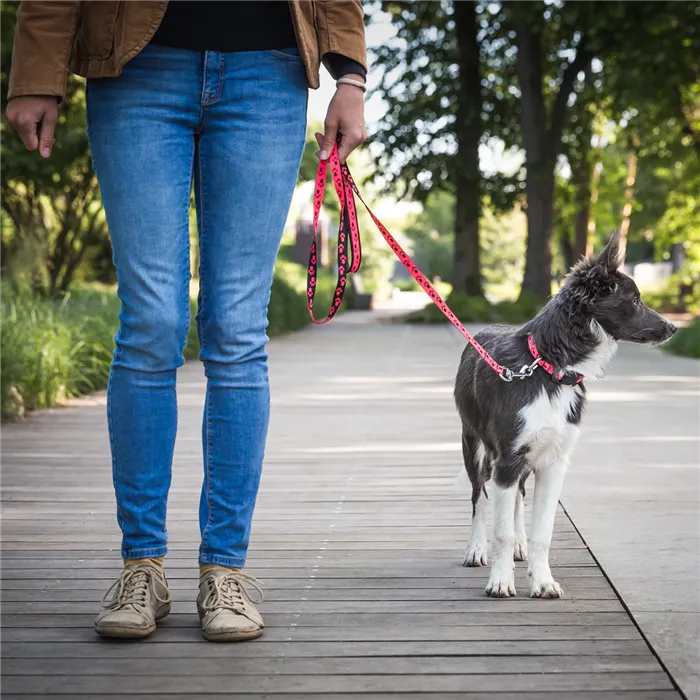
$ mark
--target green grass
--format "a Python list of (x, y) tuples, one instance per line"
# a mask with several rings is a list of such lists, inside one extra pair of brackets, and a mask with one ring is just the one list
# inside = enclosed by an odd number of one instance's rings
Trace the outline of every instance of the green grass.
[(687, 325), (679, 329), (672, 339), (662, 346), (665, 351), (677, 355), (700, 359), (700, 317), (694, 319)]
[[(3, 287), (0, 350), (0, 411), (3, 419), (37, 409), (52, 406), (68, 398), (80, 396), (106, 387), (118, 320), (119, 302), (114, 289), (75, 288), (60, 302), (15, 294)], [(305, 269), (281, 259), (277, 267), (270, 300), (268, 336), (272, 337), (303, 328), (309, 321), (306, 305)], [(334, 281), (325, 273), (319, 277), (316, 301), (319, 316), (327, 310), (334, 288)], [(191, 322), (184, 355), (186, 359), (196, 358), (199, 350), (195, 320), (196, 302), (192, 299)]]

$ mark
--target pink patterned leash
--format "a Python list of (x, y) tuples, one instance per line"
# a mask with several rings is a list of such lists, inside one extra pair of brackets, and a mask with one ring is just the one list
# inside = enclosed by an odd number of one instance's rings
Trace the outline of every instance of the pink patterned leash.
[[(433, 302), (489, 366), (505, 381), (531, 376), (542, 361), (539, 357), (530, 365), (525, 365), (519, 370), (511, 370), (497, 363), (466, 329), (404, 250), (371, 210), (363, 199), (346, 164), (340, 164), (336, 145), (327, 161), (321, 161), (318, 168), (314, 193), (313, 238), (310, 254), (307, 282), (307, 297), (309, 313), (313, 322), (318, 325), (325, 324), (333, 318), (340, 307), (347, 284), (347, 275), (358, 271), (361, 260), (361, 250), (354, 195), (358, 197), (390, 247), (404, 266)], [(341, 207), (338, 241), (338, 280), (330, 310), (325, 319), (318, 321), (312, 313), (317, 279), (317, 239), (318, 223), (325, 187), (328, 162), (330, 163), (332, 179)], [(348, 236), (351, 240), (348, 250)]]

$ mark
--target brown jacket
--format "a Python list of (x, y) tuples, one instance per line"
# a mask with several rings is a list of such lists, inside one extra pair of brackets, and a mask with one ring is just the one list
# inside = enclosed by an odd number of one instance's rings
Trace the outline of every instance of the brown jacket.
[[(119, 75), (123, 66), (146, 46), (158, 28), (167, 7), (167, 1), (137, 0), (24, 0), (20, 6), (14, 41), (8, 98), (30, 95), (64, 95), (68, 70), (87, 78), (114, 77)], [(327, 53), (339, 53), (356, 61), (366, 67), (366, 54), (361, 0), (290, 0), (291, 12), (300, 52), (305, 64), (309, 83), (313, 89), (319, 86), (320, 59)]]

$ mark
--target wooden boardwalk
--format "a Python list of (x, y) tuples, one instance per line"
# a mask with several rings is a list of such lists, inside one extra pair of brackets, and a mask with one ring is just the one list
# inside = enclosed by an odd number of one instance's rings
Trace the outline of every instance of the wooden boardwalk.
[(554, 574), (566, 590), (564, 600), (532, 600), (527, 597), (526, 564), (517, 564), (518, 599), (491, 600), (483, 596), (488, 570), (460, 567), (471, 510), (468, 494), (455, 493), (454, 479), (460, 467), (459, 427), (452, 403), (451, 383), (461, 346), (447, 330), (364, 323), (348, 315), (326, 328), (303, 333), (272, 343), (273, 416), (266, 467), (254, 526), (248, 571), (264, 581), (266, 634), (258, 641), (235, 645), (212, 644), (201, 640), (195, 606), (198, 491), (201, 483), (200, 428), (203, 380), (196, 363), (180, 372), (180, 430), (169, 509), (171, 552), (165, 562), (174, 597), (173, 611), (150, 639), (140, 642), (110, 642), (96, 638), (91, 625), (103, 593), (118, 573), (120, 565), (103, 401), (98, 398), (7, 426), (3, 432), (2, 697), (131, 698), (208, 698), (216, 695), (283, 700), (316, 698), (390, 698), (589, 699), (670, 700), (681, 696), (645, 642), (564, 512), (558, 513), (553, 550)]

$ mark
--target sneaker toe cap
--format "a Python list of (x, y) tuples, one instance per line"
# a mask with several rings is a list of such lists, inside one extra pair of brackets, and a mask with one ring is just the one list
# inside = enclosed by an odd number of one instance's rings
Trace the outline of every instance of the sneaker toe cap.
[(214, 614), (205, 616), (203, 623), (204, 630), (208, 635), (217, 636), (234, 636), (239, 635), (243, 636), (253, 634), (261, 630), (264, 626), (261, 618), (255, 619), (251, 619), (245, 615), (236, 613), (229, 610), (221, 610)]
[(150, 615), (139, 612), (127, 610), (112, 611), (108, 610), (100, 614), (95, 621), (95, 626), (98, 631), (103, 630), (123, 630), (146, 631), (152, 628), (155, 623), (155, 619)]

